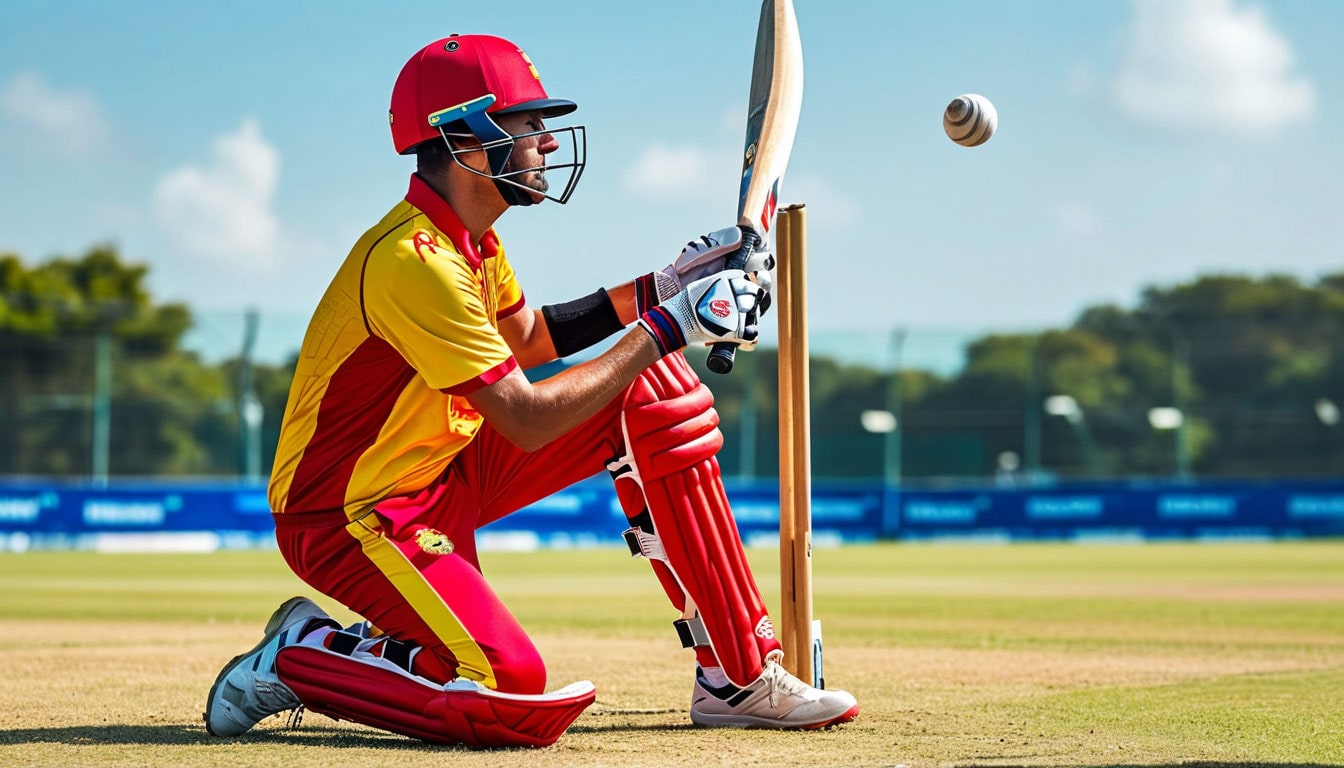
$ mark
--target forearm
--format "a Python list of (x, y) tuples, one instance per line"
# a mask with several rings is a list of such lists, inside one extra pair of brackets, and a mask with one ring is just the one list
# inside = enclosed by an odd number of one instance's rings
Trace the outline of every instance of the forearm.
[(606, 289), (620, 320), (626, 327), (638, 318), (634, 280)]
[[(610, 303), (610, 314), (603, 316), (600, 303), (593, 300), (600, 292), (577, 300), (528, 311), (515, 325), (504, 329), (520, 366), (526, 369), (547, 363), (592, 345), (634, 323), (639, 317), (636, 280), (605, 289), (605, 297)], [(552, 328), (558, 316), (561, 320), (561, 327)], [(558, 340), (553, 337), (553, 330), (561, 334), (562, 338)], [(575, 326), (584, 326), (582, 331)]]
[(516, 334), (516, 340), (510, 340), (510, 346), (520, 367), (525, 370), (551, 362), (558, 357), (541, 309), (526, 309), (530, 322), (524, 323), (526, 331)]
[[(633, 382), (639, 374), (659, 359), (688, 345), (728, 342), (750, 349), (756, 341), (758, 311), (765, 289), (737, 269), (698, 280), (668, 301), (643, 312), (637, 327), (627, 331), (610, 350), (595, 358), (534, 384), (517, 368), (503, 378), (467, 396), (471, 403), (501, 435), (526, 451), (538, 449), (592, 417)], [(620, 327), (616, 303), (602, 290), (586, 299), (543, 309), (544, 322), (557, 352), (582, 348), (582, 342), (610, 335), (610, 327)]]
[[(676, 261), (665, 269), (641, 275), (633, 280), (570, 301), (543, 307), (540, 312), (528, 313), (521, 332), (505, 330), (518, 361), (526, 368), (577, 352), (605, 339), (634, 323), (644, 313), (670, 299), (691, 283), (725, 270), (728, 256), (736, 253), (742, 240), (742, 228), (733, 226), (710, 233), (688, 243)], [(746, 271), (770, 270), (771, 264), (752, 265), (749, 261)], [(768, 258), (768, 253), (758, 252), (753, 255), (763, 262)]]
[(501, 397), (469, 397), (490, 423), (508, 439), (525, 450), (536, 450), (577, 426), (595, 414), (627, 388), (642, 371), (659, 359), (659, 351), (648, 333), (641, 328), (630, 329), (611, 349), (600, 355), (542, 381), (510, 389), (493, 387)]
[(627, 332), (610, 350), (595, 358), (568, 369), (535, 385), (545, 431), (545, 442), (558, 437), (591, 417), (622, 392), (648, 367), (659, 359), (659, 351), (648, 334), (640, 327)]
[(637, 319), (636, 284), (632, 282), (610, 289), (600, 289), (591, 294), (566, 302), (544, 306), (536, 315), (536, 321), (532, 323), (537, 336), (544, 335), (548, 341), (547, 350), (557, 357), (565, 357), (588, 348), (624, 330)]

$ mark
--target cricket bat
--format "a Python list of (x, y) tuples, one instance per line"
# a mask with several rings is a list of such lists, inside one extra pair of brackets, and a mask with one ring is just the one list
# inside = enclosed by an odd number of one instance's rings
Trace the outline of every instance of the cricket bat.
[[(774, 228), (779, 189), (791, 153), (802, 103), (803, 67), (801, 44), (792, 0), (763, 0), (756, 38), (749, 98), (738, 209), (738, 223), (747, 228), (741, 248), (728, 262), (728, 269), (741, 269), (753, 250), (768, 244)], [(733, 368), (736, 344), (721, 342), (714, 345), (707, 361), (708, 368), (715, 373), (729, 373)]]

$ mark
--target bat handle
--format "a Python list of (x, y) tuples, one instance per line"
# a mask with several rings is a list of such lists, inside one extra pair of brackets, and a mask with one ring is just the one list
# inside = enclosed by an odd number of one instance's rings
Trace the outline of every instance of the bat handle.
[[(718, 342), (713, 345), (707, 360), (707, 366), (709, 370), (717, 374), (726, 374), (732, 371), (738, 345), (730, 342)], [(760, 237), (751, 228), (743, 227), (743, 238), (740, 247), (726, 262), (725, 269), (743, 269), (753, 250), (760, 241)]]

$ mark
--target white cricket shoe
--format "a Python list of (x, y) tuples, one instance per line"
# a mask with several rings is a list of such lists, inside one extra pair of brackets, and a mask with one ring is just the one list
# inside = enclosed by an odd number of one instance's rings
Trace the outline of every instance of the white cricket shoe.
[(273, 613), (265, 627), (263, 639), (251, 650), (234, 658), (222, 669), (209, 693), (203, 717), (206, 729), (211, 735), (224, 737), (241, 735), (268, 716), (299, 707), (301, 703), (289, 687), (279, 680), (276, 671), (276, 655), (282, 647), (297, 642), (312, 619), (326, 620), (333, 627), (340, 626), (308, 598), (294, 597), (286, 601)]
[(699, 726), (792, 729), (818, 729), (852, 720), (858, 715), (859, 709), (856, 699), (845, 691), (818, 689), (798, 679), (773, 660), (767, 660), (762, 675), (748, 687), (741, 688), (729, 683), (721, 688), (709, 684), (698, 667), (690, 712), (692, 722)]

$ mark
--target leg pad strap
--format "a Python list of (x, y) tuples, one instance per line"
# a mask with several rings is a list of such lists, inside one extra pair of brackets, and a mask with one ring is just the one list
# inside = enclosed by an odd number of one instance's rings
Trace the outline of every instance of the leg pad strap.
[(691, 648), (711, 645), (711, 641), (702, 619), (698, 614), (691, 618), (674, 621), (673, 625), (681, 641), (683, 648)]
[(640, 513), (628, 518), (633, 526), (622, 533), (633, 558), (641, 556), (651, 560), (667, 562), (668, 556), (662, 543), (655, 531), (651, 516), (645, 510)]

